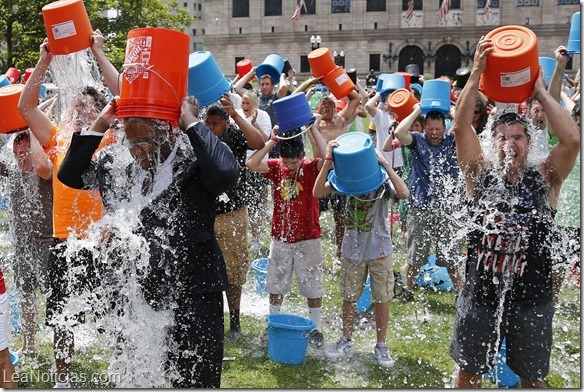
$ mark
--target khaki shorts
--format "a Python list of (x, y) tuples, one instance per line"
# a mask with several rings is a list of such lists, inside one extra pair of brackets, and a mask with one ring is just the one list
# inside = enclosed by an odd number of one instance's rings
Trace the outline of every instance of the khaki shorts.
[(323, 269), (321, 239), (317, 239), (301, 241), (294, 243), (287, 243), (278, 241), (272, 238), (270, 249), (268, 272), (266, 282), (266, 291), (271, 294), (280, 294), (284, 295), (290, 292), (293, 272), (295, 273), (298, 285), (299, 293), (307, 298), (320, 298), (324, 295), (323, 284)]
[(249, 268), (248, 241), (248, 218), (247, 207), (244, 206), (238, 210), (217, 215), (214, 227), (216, 238), (225, 260), (227, 269), (228, 281), (230, 285), (241, 286), (245, 284)]
[(391, 255), (381, 258), (354, 264), (348, 259), (343, 257), (340, 276), (340, 290), (343, 301), (350, 302), (356, 302), (362, 294), (366, 281), (367, 275), (369, 272), (372, 296), (372, 301), (376, 303), (385, 303), (389, 301), (393, 298), (395, 280), (393, 272), (393, 264)]

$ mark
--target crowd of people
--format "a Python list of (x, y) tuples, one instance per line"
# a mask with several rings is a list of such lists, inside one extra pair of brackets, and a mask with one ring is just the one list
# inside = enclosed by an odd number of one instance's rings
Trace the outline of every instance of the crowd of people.
[[(433, 251), (439, 266), (446, 267), (456, 292), (455, 321), (449, 353), (458, 366), (455, 387), (480, 387), (482, 375), (492, 369), (501, 340), (506, 337), (507, 362), (525, 387), (542, 387), (549, 370), (554, 304), (567, 273), (579, 268), (580, 240), (579, 198), (580, 99), (579, 80), (563, 77), (569, 57), (562, 45), (555, 50), (556, 67), (548, 86), (540, 69), (530, 98), (518, 105), (499, 106), (478, 89), (494, 43), (483, 37), (478, 42), (471, 71), (463, 86), (450, 79), (452, 101), (449, 113), (431, 110), (424, 115), (419, 103), (400, 121), (368, 77), (365, 86), (357, 77), (355, 89), (341, 99), (325, 93), (318, 99), (308, 131), (280, 130), (273, 103), (296, 92), (310, 100), (323, 77), (311, 77), (296, 87), (293, 67), (274, 81), (270, 75), (257, 75), (255, 67), (234, 81), (232, 90), (207, 107), (201, 109), (194, 97), (183, 97), (178, 121), (137, 117), (117, 118), (120, 74), (105, 56), (103, 35), (97, 30), (91, 35), (91, 52), (101, 71), (101, 85), (78, 86), (57, 117), (50, 110), (55, 99), (39, 100), (41, 86), (54, 59), (47, 39), (41, 44), (38, 63), (25, 84), (17, 107), (28, 125), (6, 138), (0, 158), (10, 200), (14, 288), (22, 292), (22, 356), (34, 354), (37, 322), (34, 301), (37, 289), (47, 297), (46, 322), (54, 331), (54, 354), (58, 387), (71, 388), (70, 373), (75, 327), (88, 316), (82, 307), (69, 306), (84, 293), (95, 293), (95, 304), (112, 303), (107, 309), (93, 308), (93, 319), (124, 316), (129, 299), (113, 278), (118, 249), (107, 245), (124, 238), (112, 229), (88, 246), (83, 241), (97, 233), (90, 228), (105, 217), (118, 216), (131, 204), (138, 219), (131, 232), (141, 241), (145, 263), (135, 263), (142, 300), (155, 312), (171, 311), (173, 323), (165, 332), (167, 353), (152, 352), (152, 362), (161, 362), (173, 387), (220, 387), (224, 344), (224, 292), (229, 316), (228, 338), (236, 341), (247, 334), (240, 322), (242, 290), (249, 274), (250, 258), (259, 250), (262, 220), (271, 218), (266, 290), (269, 294), (269, 315), (278, 314), (295, 278), (300, 296), (306, 297), (309, 317), (315, 323), (308, 342), (332, 361), (347, 358), (354, 352), (353, 334), (357, 302), (370, 275), (376, 328), (375, 359), (381, 367), (394, 367), (392, 352), (386, 341), (391, 300), (414, 301), (414, 280)], [(385, 174), (383, 182), (365, 195), (350, 195), (329, 181), (339, 137), (349, 132), (363, 132), (374, 142), (378, 163)], [(324, 258), (333, 259), (332, 268), (339, 272), (343, 334), (336, 342), (326, 345), (322, 327)], [(399, 211), (399, 226), (407, 245), (403, 290), (395, 297), (392, 226), (393, 212)], [(6, 288), (0, 273), (1, 336), (0, 357), (4, 387), (15, 387), (8, 351)], [(333, 208), (335, 254), (324, 255), (320, 215), (329, 208)], [(425, 80), (419, 74), (412, 74), (410, 90), (418, 99)], [(121, 347), (129, 339), (120, 332), (116, 338)], [(364, 130), (362, 119), (368, 118), (374, 129)], [(267, 328), (259, 339), (264, 344), (268, 338)], [(560, 238), (570, 246), (557, 247)]]

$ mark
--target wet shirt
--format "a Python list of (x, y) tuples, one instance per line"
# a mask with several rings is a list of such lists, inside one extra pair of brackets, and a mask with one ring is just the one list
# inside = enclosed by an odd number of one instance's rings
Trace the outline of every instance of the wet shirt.
[(581, 183), (580, 172), (580, 154), (578, 154), (575, 164), (568, 176), (563, 183), (558, 197), (557, 206), (556, 223), (562, 227), (580, 228), (581, 223), (580, 222), (581, 213), (580, 194)]
[(428, 144), (425, 133), (412, 132), (413, 141), (409, 146), (412, 152), (412, 167), (409, 185), (411, 195), (408, 202), (413, 206), (421, 208), (441, 209), (452, 208), (451, 194), (460, 191), (459, 173), (455, 142), (453, 133), (445, 134), (442, 143), (436, 147)]
[(240, 166), (240, 175), (235, 187), (224, 193), (219, 196), (216, 201), (217, 203), (216, 213), (219, 214), (235, 211), (247, 204), (246, 190), (243, 172), (245, 167), (247, 148), (247, 141), (241, 130), (236, 125), (229, 125), (226, 131), (220, 140), (230, 148)]
[(505, 288), (509, 289), (506, 295), (506, 301), (537, 303), (552, 300), (552, 253), (551, 255), (553, 222), (555, 211), (551, 208), (548, 197), (548, 187), (540, 173), (531, 167), (517, 183), (510, 183), (500, 175), (496, 176), (492, 169), (483, 174), (476, 187), (474, 197), (467, 202), (472, 226), (468, 239), (468, 256), (466, 270), (466, 281), (462, 291), (470, 294), (478, 301), (497, 303)]
[(388, 180), (379, 189), (366, 195), (352, 196), (347, 197), (347, 208), (345, 218), (345, 230), (341, 248), (343, 256), (347, 258), (354, 264), (381, 258), (392, 254), (392, 247), (391, 234), (388, 221), (389, 205), (388, 201), (394, 192)]
[(297, 173), (291, 173), (284, 165), (280, 159), (267, 159), (269, 172), (262, 174), (273, 183), (273, 199), (274, 203), (272, 219), (271, 236), (279, 241), (291, 243), (320, 238), (321, 234), (319, 219), (319, 209), (318, 198), (314, 197), (312, 192), (314, 184), (319, 172), (318, 167), (319, 159), (304, 159)]

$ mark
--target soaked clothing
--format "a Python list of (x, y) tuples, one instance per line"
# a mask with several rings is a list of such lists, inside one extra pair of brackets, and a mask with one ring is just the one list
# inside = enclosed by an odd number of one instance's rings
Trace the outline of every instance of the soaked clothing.
[(230, 212), (238, 210), (247, 204), (246, 189), (245, 178), (243, 174), (245, 169), (246, 156), (248, 148), (245, 136), (237, 126), (229, 125), (224, 134), (220, 139), (223, 142), (230, 148), (240, 167), (240, 173), (238, 181), (235, 187), (220, 195), (217, 199), (217, 214), (221, 214), (226, 212)]

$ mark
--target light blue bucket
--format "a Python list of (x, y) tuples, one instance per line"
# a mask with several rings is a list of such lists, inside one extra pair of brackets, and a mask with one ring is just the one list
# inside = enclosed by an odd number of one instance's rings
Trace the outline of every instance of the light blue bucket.
[(389, 94), (396, 90), (401, 88), (405, 88), (405, 78), (400, 74), (395, 73), (393, 74), (387, 74), (382, 80), (382, 84), (380, 92), (381, 94), (381, 102), (385, 102)]
[(420, 268), (418, 276), (415, 278), (414, 283), (420, 287), (429, 288), (438, 291), (442, 291), (442, 292), (454, 290), (454, 286), (451, 280), (446, 267), (436, 266), (436, 255), (433, 254), (428, 257), (428, 262)]
[(312, 320), (299, 316), (287, 314), (274, 314), (266, 316), (266, 320), (268, 325), (268, 357), (277, 363), (298, 365), (304, 362), (309, 341), (309, 337), (311, 330), (316, 326)]
[(333, 149), (334, 169), (329, 173), (328, 178), (329, 183), (340, 193), (350, 195), (364, 195), (377, 189), (381, 186), (388, 176), (384, 168), (379, 164), (373, 143), (370, 136), (362, 132), (348, 132), (336, 138), (339, 145)]
[(555, 69), (556, 61), (554, 58), (548, 57), (539, 57), (539, 64), (542, 66), (544, 74), (546, 85), (549, 85), (554, 69)]
[(421, 108), (424, 115), (431, 111), (438, 111), (446, 115), (450, 109), (450, 84), (444, 80), (429, 80), (424, 83), (421, 96), (420, 103)]
[(580, 34), (581, 30), (580, 21), (580, 12), (575, 12), (572, 16), (571, 20), (571, 24), (568, 42), (567, 47), (568, 54), (572, 55), (573, 54), (580, 54)]
[(209, 51), (198, 51), (189, 54), (188, 90), (188, 94), (193, 96), (197, 99), (199, 106), (206, 106), (219, 100), (223, 94), (230, 90), (231, 84), (228, 78), (224, 76), (213, 56)]
[(14, 367), (18, 365), (20, 363), (20, 359), (18, 353), (9, 350), (9, 354), (10, 360), (11, 362)]
[(518, 386), (520, 382), (520, 378), (516, 375), (506, 363), (506, 338), (503, 338), (499, 352), (496, 359), (496, 365), (488, 372), (483, 377), (493, 383), (498, 382), (498, 385), (509, 388)]
[(277, 100), (273, 102), (273, 106), (276, 117), (278, 121), (279, 129), (279, 133), (298, 128), (311, 123), (314, 122), (313, 112), (312, 111), (304, 93), (296, 93)]
[(366, 311), (370, 308), (372, 299), (370, 277), (368, 274), (363, 291), (360, 297), (356, 303), (356, 309), (358, 313), (362, 313)]
[(256, 70), (256, 74), (259, 80), (263, 76), (267, 74), (272, 78), (274, 85), (276, 85), (279, 83), (280, 77), (283, 72), (285, 62), (283, 58), (277, 54), (269, 54), (260, 65), (257, 66)]
[(0, 76), (0, 87), (3, 87), (11, 84), (11, 83), (7, 77), (3, 74), (1, 75)]
[(267, 293), (265, 289), (267, 276), (268, 266), (269, 260), (266, 258), (260, 258), (252, 261), (252, 269), (254, 270), (255, 284), (255, 289), (258, 294), (262, 295), (266, 295)]
[(382, 90), (385, 78), (386, 78), (391, 74), (383, 73), (379, 75), (376, 83), (375, 90), (377, 92), (381, 92)]

